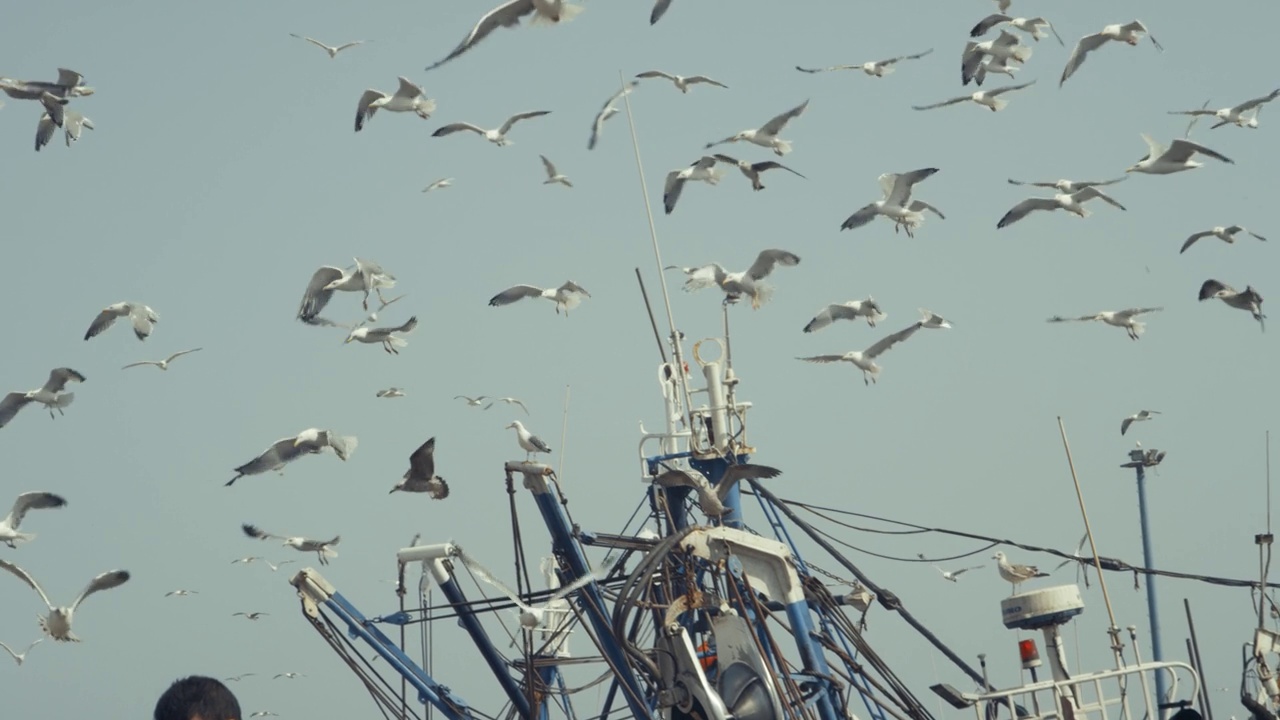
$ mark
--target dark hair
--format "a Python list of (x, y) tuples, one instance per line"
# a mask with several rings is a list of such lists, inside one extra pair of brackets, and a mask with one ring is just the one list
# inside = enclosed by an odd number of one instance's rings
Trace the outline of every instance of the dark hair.
[(154, 720), (242, 720), (240, 706), (234, 694), (221, 682), (213, 678), (202, 676), (190, 676), (176, 681), (163, 693), (157, 702), (154, 712)]

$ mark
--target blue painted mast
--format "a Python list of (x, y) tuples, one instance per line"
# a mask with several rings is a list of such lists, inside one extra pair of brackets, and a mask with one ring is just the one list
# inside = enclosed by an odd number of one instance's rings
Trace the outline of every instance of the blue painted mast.
[[(1136, 473), (1141, 535), (1144, 563), (1147, 568), (1155, 567), (1149, 523), (1145, 479), (1145, 468), (1159, 463), (1164, 454), (1152, 449), (1145, 451), (1136, 448), (1130, 452), (1131, 463), (1127, 463), (1122, 467), (1133, 467)], [(1153, 659), (1158, 663), (1164, 660), (1162, 648), (1155, 579), (1155, 575), (1148, 575), (1146, 579), (1146, 591)], [(1157, 703), (1164, 703), (1168, 697), (1165, 673), (1156, 673)]]

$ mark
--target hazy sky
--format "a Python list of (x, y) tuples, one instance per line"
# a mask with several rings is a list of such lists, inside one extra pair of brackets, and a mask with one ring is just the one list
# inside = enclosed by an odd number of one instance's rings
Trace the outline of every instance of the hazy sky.
[[(1257, 572), (1253, 534), (1265, 531), (1264, 430), (1275, 425), (1276, 340), (1243, 312), (1195, 298), (1205, 278), (1277, 293), (1280, 228), (1269, 186), (1280, 124), (1269, 109), (1259, 130), (1197, 126), (1193, 137), (1236, 160), (1173, 176), (1138, 176), (1108, 189), (1128, 212), (1093, 202), (1089, 219), (1041, 212), (998, 232), (995, 221), (1030, 191), (1004, 181), (1115, 178), (1145, 154), (1142, 131), (1167, 144), (1187, 123), (1166, 111), (1235, 104), (1275, 89), (1277, 5), (1264, 2), (1014, 2), (1016, 12), (1046, 14), (1069, 44), (1042, 40), (1018, 78), (1039, 80), (998, 114), (970, 104), (917, 113), (910, 108), (962, 94), (957, 63), (970, 26), (995, 8), (988, 0), (883, 3), (677, 0), (659, 25), (648, 26), (649, 2), (595, 1), (569, 24), (498, 31), (462, 58), (427, 74), (490, 6), (485, 2), (18, 2), (0, 26), (0, 75), (54, 80), (58, 66), (78, 70), (98, 92), (73, 104), (96, 123), (71, 150), (60, 139), (32, 153), (38, 106), (8, 98), (0, 116), (5, 155), (5, 346), (0, 391), (37, 388), (58, 365), (86, 374), (75, 404), (55, 422), (30, 407), (0, 432), (6, 498), (35, 488), (65, 494), (69, 507), (27, 516), (37, 541), (0, 554), (29, 570), (61, 604), (102, 570), (130, 569), (130, 583), (87, 600), (75, 620), (80, 646), (38, 645), (23, 668), (0, 662), (6, 710), (15, 717), (148, 717), (157, 696), (178, 675), (258, 673), (232, 686), (245, 708), (294, 717), (371, 717), (376, 712), (356, 680), (308, 626), (287, 578), (315, 558), (242, 536), (241, 521), (286, 535), (343, 536), (326, 577), (370, 616), (394, 611), (394, 552), (419, 531), (428, 544), (452, 539), (510, 577), (510, 529), (501, 463), (522, 457), (506, 424), (517, 417), (552, 444), (576, 520), (589, 530), (618, 531), (644, 493), (636, 456), (639, 423), (661, 427), (654, 343), (633, 274), (640, 267), (655, 303), (661, 296), (625, 115), (610, 120), (596, 151), (585, 150), (591, 119), (624, 76), (651, 69), (710, 76), (730, 86), (680, 93), (669, 83), (647, 80), (631, 98), (650, 197), (659, 212), (664, 173), (699, 159), (703, 146), (812, 99), (783, 135), (796, 147), (783, 161), (808, 179), (773, 171), (758, 194), (731, 168), (719, 186), (689, 185), (674, 215), (656, 217), (664, 264), (747, 267), (762, 248), (787, 248), (803, 261), (772, 276), (777, 294), (764, 308), (732, 307), (733, 351), (758, 460), (785, 470), (771, 485), (780, 496), (1072, 550), (1083, 529), (1054, 417), (1064, 417), (1101, 553), (1141, 564), (1133, 473), (1118, 468), (1135, 441), (1170, 452), (1150, 484), (1158, 567), (1248, 579)], [(981, 547), (952, 537), (867, 535), (841, 530), (844, 541), (900, 561), (849, 554), (967, 659), (986, 651), (997, 685), (1017, 682), (1015, 637), (1000, 625), (998, 602), (1008, 591), (985, 552), (947, 566), (987, 565), (953, 586), (915, 556), (952, 557)], [(381, 262), (408, 296), (382, 313), (385, 322), (421, 321), (398, 357), (293, 319), (301, 292), (317, 266), (350, 264), (353, 255)], [(1192, 600), (1210, 687), (1231, 686), (1253, 621), (1248, 591), (1161, 580), (1166, 652), (1183, 656), (1183, 597)], [(884, 220), (844, 233), (839, 223), (879, 194), (879, 174), (940, 167), (916, 194), (941, 209), (909, 240)], [(325, 455), (223, 488), (232, 471), (276, 440), (313, 425), (360, 437), (349, 463)], [(921, 639), (878, 607), (869, 614), (870, 640), (932, 709), (931, 683), (969, 684), (945, 662), (920, 665)], [(867, 388), (853, 367), (801, 364), (794, 357), (861, 349), (916, 320), (921, 306), (954, 321), (953, 331), (923, 331), (881, 358), (881, 383)], [(447, 622), (440, 680), (482, 710), (500, 710), (480, 659)], [(1137, 15), (1165, 46), (1102, 47), (1061, 90), (1056, 83), (1075, 38)], [(432, 119), (382, 112), (353, 134), (355, 104), (366, 87), (394, 91), (398, 74), (414, 79), (440, 104)], [(38, 636), (39, 597), (12, 578), (0, 577), (0, 640), (20, 647)], [(443, 502), (387, 492), (429, 435), (454, 494)], [(491, 309), (487, 298), (514, 283), (555, 286), (569, 278), (593, 293), (566, 321), (544, 300)], [(144, 344), (121, 325), (86, 343), (82, 333), (102, 306), (126, 299), (148, 303), (163, 319)], [(721, 332), (719, 293), (681, 293), (670, 275), (675, 321), (691, 340)], [(879, 328), (846, 322), (807, 336), (800, 329), (822, 305), (873, 294), (889, 316)], [(1160, 305), (1140, 343), (1103, 324), (1049, 325), (1047, 316)], [(463, 120), (494, 128), (515, 112), (538, 109), (552, 114), (517, 125), (504, 149), (469, 135), (430, 137), (440, 124)], [(1105, 612), (1095, 583), (1077, 627), (1087, 668), (1106, 664)], [(793, 69), (883, 59), (935, 48), (882, 80), (851, 72), (804, 75)], [(1144, 597), (1127, 574), (1108, 577), (1119, 624), (1146, 627)], [(1238, 222), (1274, 240), (1205, 241), (1178, 255), (1190, 232)], [(516, 497), (532, 562), (548, 550), (532, 499)], [(466, 408), (458, 393), (519, 396), (532, 410)], [(289, 32), (330, 42), (370, 41), (331, 60)], [(121, 365), (201, 346), (166, 372)], [(357, 296), (339, 296), (325, 314), (346, 323), (362, 318)], [(544, 186), (539, 153), (551, 158), (576, 187)], [(254, 554), (299, 561), (278, 571), (230, 562)], [(1120, 419), (1144, 407), (1165, 413), (1119, 436)], [(773, 159), (763, 147), (724, 147), (745, 160)], [(1052, 567), (1056, 559), (1007, 548), (1012, 559)], [(567, 439), (560, 438), (566, 385), (571, 388)], [(424, 196), (420, 189), (445, 176), (456, 185)], [(408, 398), (375, 399), (389, 385), (405, 387)], [(1215, 693), (1220, 712), (1238, 712), (1229, 693)], [(233, 612), (270, 612), (254, 624)], [(747, 524), (767, 529), (755, 507)], [(177, 587), (201, 594), (165, 599)], [(574, 652), (592, 651), (578, 632)]]

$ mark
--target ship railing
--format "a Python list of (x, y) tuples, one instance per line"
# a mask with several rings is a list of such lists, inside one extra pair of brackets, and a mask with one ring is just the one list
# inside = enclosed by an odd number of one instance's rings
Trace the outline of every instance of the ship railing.
[[(1176, 695), (1178, 677), (1184, 673), (1192, 686), (1188, 697), (1195, 698), (1199, 692), (1199, 677), (1190, 664), (1174, 661), (1140, 663), (1122, 668), (1079, 675), (1066, 680), (1046, 680), (995, 692), (963, 696), (972, 702), (978, 720), (995, 720), (999, 718), (1015, 718), (1021, 720), (1137, 720), (1163, 717), (1160, 706), (1153, 696), (1156, 673), (1167, 673), (1170, 677), (1170, 696)], [(1135, 714), (1131, 706), (1139, 696), (1143, 707)], [(1009, 714), (1011, 704), (1016, 710)]]

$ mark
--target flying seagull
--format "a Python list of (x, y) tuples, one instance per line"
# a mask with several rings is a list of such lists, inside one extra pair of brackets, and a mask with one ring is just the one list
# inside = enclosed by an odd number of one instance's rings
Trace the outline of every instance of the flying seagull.
[(388, 303), (382, 298), (381, 289), (395, 287), (396, 279), (375, 262), (359, 258), (354, 258), (355, 264), (344, 270), (333, 266), (323, 266), (316, 270), (309, 281), (299, 306), (297, 318), (307, 324), (318, 324), (319, 314), (330, 301), (335, 291), (363, 292), (363, 309), (368, 310), (368, 300), (370, 292), (376, 292), (384, 308)]
[(1060, 87), (1074, 74), (1083, 63), (1089, 53), (1110, 41), (1124, 42), (1134, 47), (1139, 43), (1141, 33), (1147, 33), (1152, 43), (1158, 50), (1163, 51), (1162, 47), (1139, 20), (1134, 20), (1126, 24), (1114, 24), (1105, 26), (1100, 32), (1085, 36), (1080, 39), (1071, 54), (1063, 71), (1060, 81)]
[(670, 171), (667, 175), (664, 184), (663, 199), (665, 213), (669, 215), (673, 212), (683, 190), (685, 183), (691, 181), (701, 181), (713, 186), (718, 184), (722, 174), (715, 166), (719, 161), (715, 155), (707, 155), (692, 163), (689, 167)]
[[(270, 613), (262, 612), (252, 612), (248, 613), (244, 612), (236, 612), (231, 616), (242, 616), (251, 621), (255, 621), (264, 616), (268, 616)], [(248, 673), (233, 679), (254, 675), (254, 673)]]
[(459, 550), (459, 557), (470, 572), (480, 579), (496, 588), (514, 602), (519, 607), (519, 621), (522, 628), (528, 632), (542, 625), (548, 607), (603, 576), (608, 570), (600, 570), (586, 575), (565, 586), (559, 588), (548, 598), (547, 602), (539, 606), (530, 606), (512, 590), (500, 581), (474, 558)]
[(557, 315), (563, 308), (566, 319), (570, 310), (578, 306), (584, 297), (590, 297), (590, 293), (580, 286), (570, 280), (556, 288), (541, 288), (530, 285), (516, 285), (501, 292), (491, 298), (488, 303), (490, 306), (497, 307), (511, 304), (525, 298), (545, 298), (555, 303)]
[(195, 594), (199, 594), (198, 591), (183, 589), (179, 589), (165, 593), (164, 597), (168, 597), (172, 596), (183, 597), (189, 596)]
[(1000, 60), (1005, 64), (1012, 62), (1021, 64), (1030, 58), (1033, 52), (1032, 48), (1021, 43), (1020, 38), (1002, 29), (997, 39), (981, 42), (967, 42), (962, 54), (962, 84), (967, 85), (975, 80), (980, 86), (986, 73), (978, 74), (985, 58)]
[(919, 322), (922, 328), (931, 329), (951, 329), (952, 326), (950, 322), (938, 315), (924, 308), (917, 308), (923, 317)]
[(250, 718), (263, 717), (277, 717), (280, 715), (278, 713), (271, 711), (255, 711), (249, 716)]
[(0, 542), (5, 544), (12, 548), (16, 548), (19, 543), (25, 543), (35, 539), (37, 534), (19, 532), (19, 528), (27, 512), (34, 509), (52, 509), (64, 507), (68, 502), (61, 496), (50, 492), (32, 491), (18, 495), (8, 515), (0, 520)]
[(250, 556), (233, 560), (232, 564), (242, 563), (249, 564), (256, 561), (261, 560), (275, 573), (281, 565), (297, 562), (294, 560), (283, 560), (273, 564), (259, 556)]
[(875, 327), (877, 322), (883, 321), (887, 316), (872, 297), (868, 296), (866, 300), (853, 300), (838, 304), (830, 304), (821, 310), (804, 326), (803, 331), (809, 333), (814, 332), (826, 327), (837, 320), (855, 320), (861, 317), (866, 319), (867, 324), (871, 327)]
[(1174, 139), (1167, 149), (1163, 147), (1146, 134), (1141, 135), (1149, 150), (1148, 154), (1137, 163), (1125, 171), (1152, 174), (1169, 174), (1201, 167), (1202, 164), (1190, 158), (1197, 153), (1208, 156), (1229, 164), (1234, 164), (1233, 160), (1200, 144), (1184, 139)]
[(343, 50), (363, 44), (364, 40), (350, 42), (337, 46), (329, 46), (315, 39), (298, 35), (290, 32), (291, 37), (301, 39), (322, 49), (328, 54), (331, 59), (336, 58), (337, 54)]
[(130, 572), (123, 570), (116, 570), (102, 573), (92, 579), (70, 605), (63, 607), (55, 607), (39, 584), (24, 569), (0, 559), (0, 569), (6, 570), (35, 590), (47, 606), (50, 614), (39, 618), (39, 624), (43, 631), (56, 641), (67, 642), (81, 642), (71, 631), (74, 612), (87, 597), (96, 592), (118, 587), (130, 579)]
[(391, 489), (391, 493), (398, 491), (420, 493), (428, 493), (432, 499), (443, 499), (449, 496), (449, 486), (445, 479), (435, 475), (435, 463), (434, 458), (435, 438), (431, 437), (410, 455), (410, 469), (405, 472), (401, 481)]
[(849, 362), (862, 371), (864, 376), (864, 384), (868, 385), (876, 381), (882, 368), (875, 362), (875, 358), (888, 350), (896, 344), (906, 340), (922, 327), (920, 322), (916, 322), (904, 329), (886, 336), (865, 350), (861, 351), (852, 351), (841, 354), (824, 355), (796, 358), (804, 361), (818, 363)]
[(911, 106), (915, 110), (920, 111), (933, 109), (970, 101), (988, 108), (995, 113), (1008, 106), (1008, 101), (998, 96), (1008, 92), (1020, 90), (1034, 85), (1036, 81), (1032, 80), (1030, 82), (988, 90), (978, 91), (968, 95), (957, 97), (937, 103), (921, 106)]
[(85, 376), (70, 368), (63, 367), (52, 370), (48, 379), (42, 388), (24, 392), (10, 392), (0, 402), (0, 429), (8, 424), (21, 409), (31, 402), (36, 402), (46, 406), (52, 419), (54, 410), (61, 414), (63, 409), (72, 403), (75, 396), (73, 392), (63, 392), (68, 382), (85, 382)]
[(480, 135), (490, 142), (500, 147), (514, 144), (506, 138), (506, 134), (510, 131), (514, 124), (522, 120), (548, 115), (551, 111), (540, 110), (518, 113), (510, 117), (498, 129), (484, 129), (470, 123), (462, 122), (449, 124), (441, 127), (432, 133), (433, 137), (441, 137), (464, 130), (476, 133)]
[(1202, 238), (1211, 237), (1215, 237), (1229, 244), (1234, 244), (1236, 234), (1243, 232), (1261, 241), (1266, 241), (1266, 238), (1254, 233), (1239, 225), (1233, 225), (1228, 227), (1217, 226), (1209, 230), (1195, 233), (1188, 237), (1180, 249), (1180, 254), (1185, 252), (1189, 247)]
[(145, 341), (152, 332), (154, 324), (159, 322), (159, 318), (151, 308), (141, 303), (124, 301), (112, 304), (103, 309), (95, 318), (85, 333), (84, 340), (88, 340), (98, 335), (110, 327), (118, 318), (128, 317), (132, 324), (135, 335), (141, 341)]
[[(64, 104), (70, 98), (89, 96), (95, 94), (95, 89), (83, 84), (83, 77), (80, 73), (64, 68), (58, 68), (58, 79), (54, 81), (26, 81), (8, 78), (0, 78), (0, 90), (13, 99), (44, 101), (44, 96), (48, 95)], [(61, 119), (57, 122), (61, 126)]]
[(753, 191), (759, 191), (766, 188), (760, 181), (760, 175), (765, 171), (771, 169), (784, 169), (802, 178), (806, 177), (783, 164), (773, 161), (766, 161), (751, 163), (734, 158), (724, 154), (715, 154), (714, 156), (719, 162), (735, 166), (751, 181)]
[(320, 454), (330, 448), (341, 460), (346, 461), (358, 446), (358, 438), (354, 436), (339, 436), (327, 430), (310, 428), (294, 436), (283, 438), (277, 441), (248, 463), (235, 468), (236, 475), (224, 485), (229, 487), (242, 477), (260, 474), (274, 470), (282, 474), (285, 465), (307, 454)]
[(970, 31), (970, 37), (976, 38), (984, 35), (994, 27), (1001, 24), (1008, 24), (1012, 27), (1030, 34), (1035, 42), (1048, 35), (1043, 32), (1043, 28), (1048, 28), (1061, 45), (1066, 45), (1051, 24), (1042, 17), (1029, 18), (1013, 17), (1002, 13), (991, 14), (977, 23)]
[(1125, 435), (1130, 425), (1135, 422), (1144, 421), (1152, 419), (1153, 414), (1161, 414), (1160, 411), (1142, 410), (1123, 419), (1121, 426), (1121, 434)]
[(366, 89), (359, 99), (354, 126), (356, 132), (362, 131), (365, 123), (373, 117), (377, 110), (382, 109), (389, 112), (412, 112), (422, 119), (428, 119), (436, 109), (435, 101), (425, 96), (423, 88), (404, 77), (398, 76), (399, 86), (393, 95), (374, 89)]
[(867, 75), (880, 78), (895, 71), (894, 65), (900, 61), (918, 59), (926, 56), (933, 52), (932, 48), (920, 53), (876, 61), (872, 61), (854, 65), (841, 65), (822, 68), (806, 68), (795, 66), (796, 70), (807, 73), (816, 73), (829, 71), (850, 70), (861, 70)]
[(924, 220), (923, 211), (928, 210), (945, 219), (942, 213), (932, 206), (922, 201), (911, 201), (911, 195), (915, 185), (937, 173), (939, 168), (925, 168), (903, 173), (886, 173), (879, 176), (878, 181), (882, 189), (883, 199), (867, 204), (848, 217), (840, 226), (841, 230), (856, 229), (869, 223), (878, 215), (882, 215), (895, 222), (895, 233), (900, 227), (905, 229), (909, 237), (914, 237), (914, 231)]
[(301, 677), (306, 677), (306, 675), (301, 673), (293, 672), (284, 672), (286, 673), (281, 673), (274, 676), (273, 679), (285, 678), (288, 679), (295, 679)]
[(163, 360), (157, 361), (142, 361), (124, 365), (122, 369), (147, 365), (154, 365), (163, 371), (167, 371), (169, 363), (178, 357), (201, 350), (203, 348), (196, 348), (188, 350), (180, 351), (172, 354)]
[(933, 565), (941, 574), (944, 579), (951, 582), (957, 582), (960, 575), (971, 570), (976, 570), (985, 567), (984, 565), (963, 568), (952, 571), (947, 571), (937, 565)]
[[(1249, 100), (1236, 106), (1215, 110), (1202, 109), (1186, 111), (1172, 111), (1168, 114), (1190, 115), (1197, 118), (1201, 116), (1213, 116), (1219, 120), (1210, 129), (1214, 129), (1229, 124), (1256, 129), (1258, 125), (1257, 115), (1263, 104), (1268, 103), (1280, 96), (1280, 87), (1267, 95)], [(1250, 115), (1249, 110), (1255, 111)]]
[(661, 78), (671, 81), (682, 93), (687, 94), (691, 85), (700, 83), (707, 84), (722, 88), (728, 89), (728, 86), (717, 81), (702, 75), (696, 75), (687, 77), (679, 75), (674, 75), (658, 70), (653, 70), (636, 74), (636, 79)]
[(771, 149), (777, 156), (782, 156), (791, 151), (792, 147), (791, 142), (780, 139), (778, 135), (790, 121), (800, 116), (807, 109), (809, 99), (799, 105), (773, 118), (759, 128), (745, 130), (722, 140), (708, 143), (704, 146), (708, 149), (720, 144), (744, 141)]
[(671, 4), (672, 0), (655, 0), (655, 4), (651, 11), (650, 20), (651, 26), (657, 23), (668, 10)]
[(412, 316), (401, 326), (378, 328), (358, 327), (352, 330), (344, 341), (344, 345), (353, 341), (369, 344), (381, 344), (386, 352), (392, 354), (400, 354), (396, 348), (408, 346), (407, 340), (395, 333), (405, 334), (413, 330), (417, 324), (417, 316)]
[(506, 27), (517, 27), (524, 16), (534, 14), (532, 23), (545, 22), (557, 23), (571, 19), (582, 11), (581, 7), (567, 4), (559, 0), (509, 0), (485, 14), (455, 49), (442, 59), (427, 67), (427, 71), (435, 69), (460, 56), (472, 48), (496, 29)]
[[(280, 536), (268, 533), (250, 524), (242, 524), (242, 530), (247, 537), (264, 540), (271, 539), (284, 540), (283, 545), (294, 548), (300, 552), (316, 552), (321, 565), (329, 565), (328, 558), (337, 557), (337, 552), (331, 546), (338, 545), (341, 536), (336, 536), (332, 539), (325, 541), (311, 539), (299, 536), (291, 537)], [(257, 619), (255, 616), (248, 619)]]
[(1199, 301), (1215, 298), (1219, 299), (1229, 306), (1238, 309), (1249, 311), (1265, 333), (1265, 316), (1261, 310), (1263, 298), (1252, 286), (1246, 286), (1245, 291), (1238, 291), (1230, 286), (1213, 279), (1204, 281), (1199, 291), (1198, 297)]
[(1091, 213), (1082, 204), (1088, 200), (1099, 199), (1121, 210), (1127, 210), (1124, 206), (1097, 188), (1087, 187), (1072, 193), (1059, 193), (1050, 198), (1036, 197), (1023, 200), (1010, 209), (997, 223), (997, 229), (1006, 227), (1020, 220), (1035, 210), (1065, 210), (1082, 218), (1088, 217)]
[(464, 395), (454, 396), (454, 399), (465, 399), (467, 406), (477, 407), (483, 404), (483, 400), (488, 399), (488, 396), (478, 396), (474, 398)]
[(2, 648), (10, 654), (18, 666), (21, 666), (24, 662), (28, 653), (38, 644), (42, 642), (44, 638), (38, 638), (29, 645), (24, 652), (20, 653), (16, 652), (6, 644), (0, 641), (0, 648)]
[(392, 398), (405, 397), (406, 395), (403, 389), (394, 386), (389, 388), (377, 391), (375, 395), (379, 398)]
[(618, 100), (628, 94), (639, 85), (639, 81), (633, 80), (624, 85), (621, 89), (612, 94), (602, 107), (593, 120), (592, 129), (587, 146), (588, 150), (593, 150), (598, 143), (603, 129), (604, 122), (618, 113), (618, 108), (613, 104)]
[(719, 518), (729, 513), (730, 509), (725, 506), (724, 502), (733, 488), (743, 479), (761, 479), (777, 477), (782, 472), (774, 467), (752, 464), (734, 464), (728, 466), (714, 488), (702, 473), (696, 470), (671, 469), (657, 476), (654, 481), (664, 488), (683, 487), (691, 488), (696, 491), (700, 508), (705, 516)]
[(504, 397), (500, 398), (495, 398), (488, 404), (484, 408), (486, 411), (492, 407), (498, 402), (502, 402), (511, 405), (517, 405), (523, 409), (528, 414), (530, 413), (524, 403), (519, 399), (511, 397)]
[(799, 264), (800, 257), (788, 251), (779, 249), (767, 249), (759, 253), (753, 263), (746, 271), (728, 272), (720, 264), (715, 263), (693, 268), (681, 268), (677, 266), (668, 266), (663, 269), (681, 269), (688, 277), (684, 285), (686, 292), (709, 287), (718, 287), (726, 294), (725, 303), (737, 303), (743, 294), (751, 298), (753, 309), (757, 309), (772, 296), (772, 287), (762, 282), (777, 266), (792, 267)]
[(1075, 181), (1067, 179), (1061, 179), (1051, 182), (1046, 181), (1038, 182), (1031, 182), (1008, 179), (1009, 184), (1021, 186), (1028, 185), (1032, 186), (1056, 189), (1060, 192), (1069, 194), (1074, 193), (1089, 187), (1100, 187), (1115, 184), (1126, 180), (1130, 177), (1126, 175), (1115, 179), (1104, 181)]
[(554, 164), (544, 155), (540, 155), (547, 177), (543, 184), (561, 184), (572, 189), (573, 185), (568, 177), (558, 172)]
[[(62, 124), (65, 146), (70, 147), (72, 143), (79, 140), (84, 128), (94, 130), (93, 121), (76, 111), (68, 109), (63, 112)], [(58, 126), (53, 115), (46, 111), (38, 121), (35, 142), (35, 151), (39, 151), (51, 141)]]
[[(1082, 553), (1089, 537), (1087, 531), (1082, 537), (1077, 546), (1073, 554), (1072, 558), (1064, 560), (1054, 567), (1054, 571), (1059, 569), (1074, 561), (1078, 561), (1083, 558)], [(1086, 585), (1087, 583), (1087, 565), (1081, 565), (1080, 568), (1086, 570)]]
[(1001, 57), (988, 57), (973, 70), (973, 82), (981, 86), (989, 74), (1000, 74), (1005, 75), (1012, 79), (1016, 79), (1016, 72), (1020, 69), (1011, 58)]
[(1082, 321), (1101, 321), (1109, 325), (1124, 328), (1131, 339), (1136, 341), (1143, 332), (1145, 327), (1144, 323), (1137, 321), (1135, 316), (1163, 310), (1162, 306), (1148, 308), (1135, 308), (1118, 311), (1105, 311), (1090, 315), (1074, 317), (1053, 316), (1046, 321), (1056, 323)]
[(515, 429), (517, 434), (517, 440), (520, 447), (527, 452), (526, 460), (531, 461), (537, 452), (550, 454), (552, 450), (542, 439), (528, 431), (520, 421), (515, 420), (503, 429)]
[(433, 182), (422, 190), (423, 193), (429, 192), (440, 189), (451, 187), (453, 183), (453, 178), (442, 178)]
[(1010, 563), (1003, 552), (998, 551), (991, 558), (998, 561), (998, 571), (1001, 578), (1011, 583), (1012, 592), (1016, 592), (1017, 586), (1029, 579), (1040, 577), (1048, 577), (1049, 573), (1042, 573), (1034, 566)]

